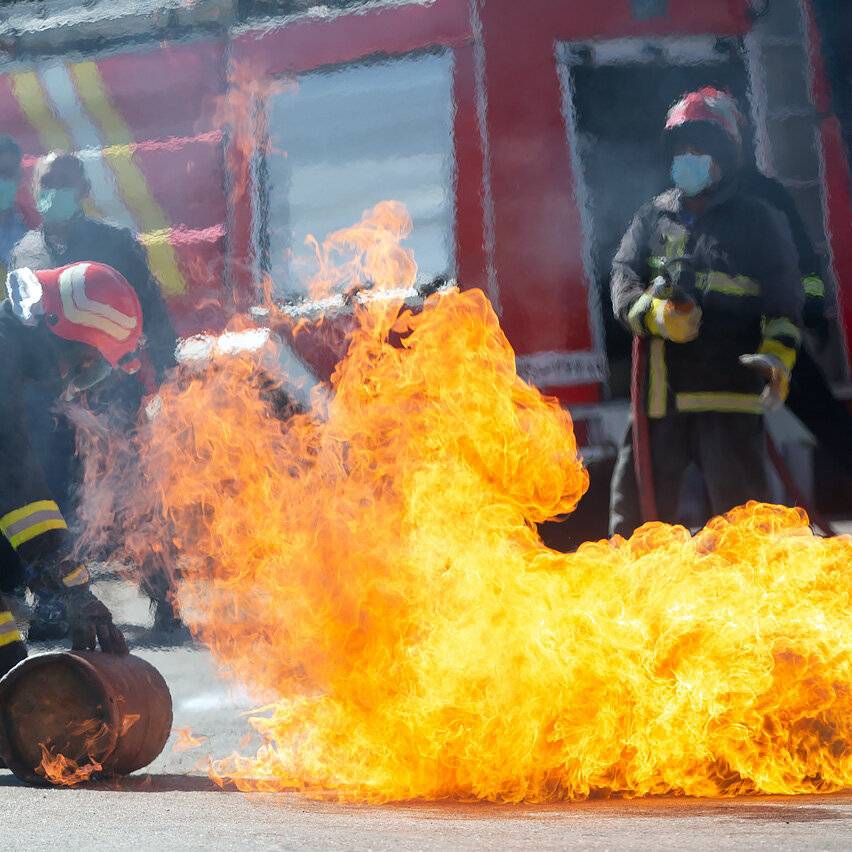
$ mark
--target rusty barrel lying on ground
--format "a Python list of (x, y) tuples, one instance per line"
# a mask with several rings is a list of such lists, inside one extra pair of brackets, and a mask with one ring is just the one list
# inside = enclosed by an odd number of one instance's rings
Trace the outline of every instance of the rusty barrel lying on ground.
[(120, 657), (99, 652), (73, 651), (49, 653), (29, 657), (13, 668), (0, 682), (0, 752), (10, 770), (22, 780), (37, 784), (49, 783), (42, 765), (44, 754), (60, 755), (81, 765), (98, 763), (102, 768), (97, 774), (127, 774), (150, 764), (163, 750), (172, 726), (172, 699), (167, 685), (158, 671), (146, 661), (133, 655)]

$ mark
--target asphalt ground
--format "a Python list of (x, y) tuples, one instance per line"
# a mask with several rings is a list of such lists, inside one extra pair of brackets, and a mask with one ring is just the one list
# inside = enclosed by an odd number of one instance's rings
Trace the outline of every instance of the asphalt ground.
[[(244, 714), (254, 705), (247, 692), (219, 679), (207, 650), (190, 641), (176, 642), (151, 630), (147, 603), (123, 582), (99, 582), (97, 590), (115, 611), (136, 653), (153, 663), (165, 676), (174, 697), (174, 724), (206, 739), (195, 749), (174, 751), (175, 733), (161, 756), (148, 769), (123, 778), (95, 782), (70, 789), (28, 788), (6, 771), (0, 770), (0, 849), (52, 850), (56, 848), (160, 850), (326, 849), (385, 850), (520, 848), (612, 850), (681, 849), (701, 850), (786, 849), (852, 850), (852, 792), (830, 796), (760, 797), (722, 800), (674, 798), (599, 800), (551, 806), (510, 806), (456, 802), (355, 805), (314, 799), (298, 794), (247, 794), (219, 788), (208, 779), (205, 768), (208, 757), (222, 757), (237, 749), (248, 728)], [(37, 645), (31, 651), (53, 650), (57, 646)]]

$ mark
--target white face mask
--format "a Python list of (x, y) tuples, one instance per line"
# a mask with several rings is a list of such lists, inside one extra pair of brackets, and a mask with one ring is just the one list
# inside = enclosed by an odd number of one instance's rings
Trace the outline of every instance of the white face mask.
[(672, 160), (671, 176), (676, 186), (682, 190), (684, 194), (691, 197), (699, 194), (711, 186), (713, 182), (712, 170), (713, 160), (710, 155), (702, 155), (686, 153), (676, 155)]

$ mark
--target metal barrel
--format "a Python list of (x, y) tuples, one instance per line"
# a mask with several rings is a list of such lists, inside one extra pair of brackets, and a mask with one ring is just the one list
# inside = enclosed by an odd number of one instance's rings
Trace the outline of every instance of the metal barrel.
[(172, 699), (164, 679), (152, 665), (133, 654), (121, 657), (100, 652), (73, 651), (41, 654), (27, 658), (7, 673), (0, 682), (0, 752), (10, 770), (22, 780), (33, 784), (68, 783), (51, 779), (42, 766), (44, 755), (61, 755), (79, 765), (100, 764), (99, 775), (126, 774), (148, 765), (162, 752), (172, 728)]

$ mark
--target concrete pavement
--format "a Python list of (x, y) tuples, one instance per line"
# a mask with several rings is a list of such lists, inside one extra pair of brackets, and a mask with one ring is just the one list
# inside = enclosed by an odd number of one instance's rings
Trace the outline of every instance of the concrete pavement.
[(252, 708), (251, 696), (219, 679), (207, 651), (193, 644), (171, 646), (150, 631), (146, 604), (126, 584), (100, 582), (98, 591), (116, 611), (138, 653), (160, 668), (174, 696), (175, 724), (207, 738), (200, 747), (180, 753), (172, 751), (174, 736), (163, 754), (147, 770), (130, 777), (69, 789), (36, 789), (23, 786), (8, 772), (0, 771), (1, 848), (35, 850), (56, 848), (111, 849), (290, 849), (303, 848), (373, 850), (396, 849), (620, 849), (799, 849), (852, 850), (852, 793), (829, 796), (755, 798), (732, 800), (655, 799), (594, 801), (553, 806), (505, 806), (450, 802), (355, 806), (315, 800), (296, 794), (245, 794), (221, 790), (208, 780), (203, 768), (208, 756), (221, 757), (236, 749), (248, 726), (240, 714)]

